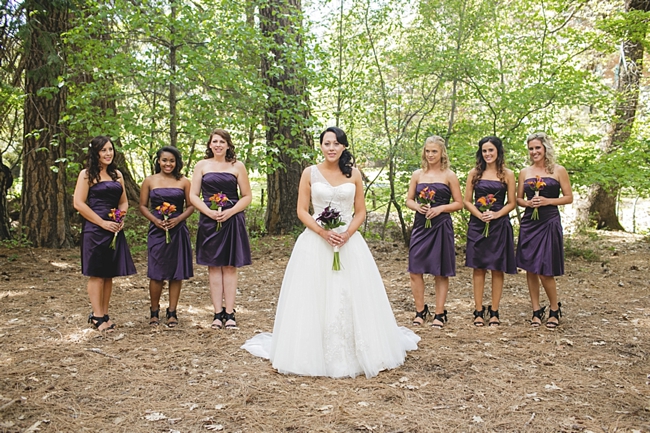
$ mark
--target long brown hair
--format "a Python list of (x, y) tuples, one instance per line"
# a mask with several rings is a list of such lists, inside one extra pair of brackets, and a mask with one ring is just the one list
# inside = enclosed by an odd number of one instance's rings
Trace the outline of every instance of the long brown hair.
[[(91, 186), (102, 181), (100, 174), (101, 168), (99, 160), (99, 153), (108, 142), (110, 142), (110, 138), (105, 136), (96, 136), (91, 140), (88, 151), (87, 168), (86, 166), (88, 183)], [(118, 181), (117, 168), (114, 161), (116, 152), (115, 147), (111, 141), (111, 145), (113, 148), (114, 154), (113, 159), (110, 164), (106, 168), (106, 172), (111, 178), (114, 181)]]
[(476, 158), (475, 173), (472, 182), (472, 187), (475, 188), (476, 184), (482, 177), (483, 173), (487, 167), (487, 164), (482, 155), (482, 146), (487, 143), (490, 143), (496, 147), (497, 151), (496, 167), (497, 171), (497, 176), (500, 182), (506, 184), (505, 171), (505, 161), (503, 145), (501, 139), (495, 136), (486, 136), (479, 141), (478, 145), (478, 149), (476, 153)]

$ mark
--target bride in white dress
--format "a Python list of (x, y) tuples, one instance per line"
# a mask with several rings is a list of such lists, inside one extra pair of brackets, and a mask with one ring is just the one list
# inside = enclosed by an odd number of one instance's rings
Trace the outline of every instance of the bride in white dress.
[[(346, 135), (340, 128), (330, 127), (319, 137), (325, 161), (304, 170), (300, 183), (297, 213), (306, 228), (297, 240), (285, 272), (277, 308), (273, 333), (261, 333), (247, 341), (242, 347), (254, 355), (269, 359), (279, 372), (310, 376), (353, 377), (363, 373), (369, 378), (375, 376), (382, 370), (394, 368), (403, 364), (407, 350), (415, 350), (420, 337), (406, 328), (397, 326), (379, 271), (364, 239), (357, 230), (364, 220), (366, 213), (361, 175), (357, 169), (352, 167), (353, 158), (346, 148), (348, 144)], [(339, 210), (345, 225), (334, 230), (326, 230), (319, 225), (316, 219), (326, 206)], [(340, 249), (340, 271), (332, 270), (334, 246)], [(310, 197), (314, 210), (314, 215), (309, 214)]]

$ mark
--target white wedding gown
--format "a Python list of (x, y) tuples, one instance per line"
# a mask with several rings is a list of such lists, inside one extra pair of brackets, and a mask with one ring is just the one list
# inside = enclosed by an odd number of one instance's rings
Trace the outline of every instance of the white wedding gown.
[[(297, 240), (286, 269), (278, 302), (273, 333), (261, 333), (248, 340), (242, 347), (254, 355), (268, 359), (279, 372), (310, 376), (353, 377), (363, 373), (369, 378), (377, 375), (381, 370), (394, 368), (403, 364), (407, 350), (415, 350), (420, 337), (407, 328), (397, 326), (380, 274), (366, 242), (357, 231), (340, 250), (341, 271), (332, 271), (333, 249), (326, 241), (310, 229), (306, 229)], [(343, 232), (351, 221), (356, 185), (347, 183), (334, 187), (329, 184), (316, 167), (311, 166), (311, 198), (316, 218), (327, 205), (340, 210), (346, 225), (336, 230)]]

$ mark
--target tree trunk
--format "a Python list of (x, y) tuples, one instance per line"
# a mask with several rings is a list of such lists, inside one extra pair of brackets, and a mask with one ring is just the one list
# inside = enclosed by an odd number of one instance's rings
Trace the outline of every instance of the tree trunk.
[[(617, 102), (613, 119), (605, 146), (605, 153), (615, 152), (625, 146), (630, 137), (635, 120), (639, 96), (639, 86), (640, 78), (643, 73), (643, 57), (644, 53), (643, 40), (646, 34), (647, 26), (644, 22), (639, 22), (634, 35), (623, 42), (622, 55), (619, 64), (619, 75), (617, 83), (617, 92), (620, 96), (619, 102)], [(588, 209), (588, 215), (596, 219), (597, 229), (624, 230), (616, 214), (616, 203), (619, 190), (619, 185), (608, 186), (595, 185), (588, 197), (586, 202), (578, 216), (578, 220), (585, 221), (584, 209)], [(639, 11), (650, 12), (650, 0), (626, 0), (626, 12)]]
[(301, 173), (307, 164), (302, 157), (302, 148), (310, 151), (313, 147), (313, 139), (307, 129), (307, 123), (310, 117), (309, 104), (305, 78), (301, 75), (305, 68), (302, 35), (302, 13), (300, 0), (269, 0), (259, 7), (261, 32), (270, 44), (268, 54), (262, 55), (261, 70), (268, 89), (268, 102), (265, 118), (267, 147), (272, 163), (267, 174), (268, 203), (266, 213), (266, 229), (269, 234), (282, 234), (291, 232), (294, 227), (302, 225), (296, 214), (298, 190)]
[(58, 77), (64, 75), (64, 63), (61, 34), (67, 30), (69, 19), (67, 2), (55, 2), (40, 0), (27, 0), (25, 4), (26, 19), (25, 62), (25, 87), (23, 155), (23, 183), (21, 201), (21, 226), (29, 241), (36, 247), (65, 248), (73, 246), (68, 221), (68, 195), (66, 189), (66, 168), (64, 162), (57, 162), (66, 156), (66, 137), (60, 126), (60, 114), (64, 110), (66, 101), (66, 86), (58, 86)]
[(2, 156), (0, 153), (0, 240), (11, 239), (10, 220), (8, 209), (7, 194), (8, 189), (12, 186), (13, 178), (10, 168), (3, 164), (2, 160)]

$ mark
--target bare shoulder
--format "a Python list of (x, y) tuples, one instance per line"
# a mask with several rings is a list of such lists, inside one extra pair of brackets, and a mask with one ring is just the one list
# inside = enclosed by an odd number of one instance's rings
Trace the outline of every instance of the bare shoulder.
[(351, 176), (354, 181), (362, 181), (362, 178), (361, 173), (359, 169), (353, 166)]
[(115, 171), (116, 171), (117, 176), (119, 180), (122, 180), (123, 179), (123, 175), (122, 175), (121, 171), (116, 169)]
[(246, 172), (246, 168), (244, 164), (240, 161), (238, 160), (233, 163), (233, 167), (234, 167), (240, 172)]
[(567, 170), (562, 165), (556, 164), (555, 163), (554, 169), (558, 174), (559, 175), (568, 175)]
[(456, 173), (450, 169), (446, 169), (445, 172), (445, 178), (449, 181), (457, 181), (458, 179)]
[(421, 176), (423, 172), (423, 170), (421, 169), (416, 169), (412, 174), (412, 175), (411, 179), (417, 181)]
[(87, 169), (82, 169), (79, 174), (78, 177), (78, 179), (82, 180), (86, 180), (88, 178)]

